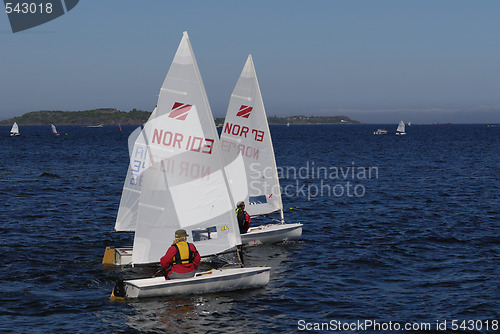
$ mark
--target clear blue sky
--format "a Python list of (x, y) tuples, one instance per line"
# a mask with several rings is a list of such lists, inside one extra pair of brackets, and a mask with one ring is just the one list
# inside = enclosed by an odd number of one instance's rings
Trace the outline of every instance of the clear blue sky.
[(72, 11), (50, 22), (23, 32), (12, 34), (6, 13), (0, 13), (0, 120), (39, 110), (83, 110), (105, 107), (128, 111), (134, 108), (151, 111), (155, 106), (158, 93), (184, 31), (188, 31), (214, 115), (221, 118), (225, 115), (230, 95), (249, 53), (253, 56), (267, 112), (269, 116), (307, 115), (344, 115), (368, 123), (396, 123), (401, 120), (414, 122), (500, 123), (500, 1), (494, 0), (358, 0), (254, 0), (248, 1), (90, 0), (82, 0)]

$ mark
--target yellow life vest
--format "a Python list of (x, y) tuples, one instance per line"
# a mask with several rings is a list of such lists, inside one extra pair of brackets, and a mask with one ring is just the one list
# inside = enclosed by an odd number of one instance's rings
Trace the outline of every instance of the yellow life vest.
[(176, 247), (177, 251), (174, 257), (173, 264), (188, 264), (193, 262), (194, 255), (189, 246), (190, 245), (186, 241), (182, 241), (174, 245)]

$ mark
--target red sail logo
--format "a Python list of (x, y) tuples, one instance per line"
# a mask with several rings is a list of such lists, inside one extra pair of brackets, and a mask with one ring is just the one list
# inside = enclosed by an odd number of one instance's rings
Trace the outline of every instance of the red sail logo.
[(250, 114), (253, 109), (253, 107), (249, 107), (249, 106), (242, 105), (239, 110), (237, 114), (235, 115), (237, 116), (245, 118), (249, 118)]
[(171, 112), (170, 113), (168, 117), (173, 118), (184, 121), (187, 117), (188, 113), (191, 109), (192, 105), (176, 102), (175, 102)]

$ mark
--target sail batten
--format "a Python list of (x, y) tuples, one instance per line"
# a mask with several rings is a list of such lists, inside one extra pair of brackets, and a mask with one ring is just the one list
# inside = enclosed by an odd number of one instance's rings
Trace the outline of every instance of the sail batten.
[(234, 94), (232, 94), (231, 97), (242, 99), (248, 101), (252, 101), (252, 98), (251, 97), (241, 96)]

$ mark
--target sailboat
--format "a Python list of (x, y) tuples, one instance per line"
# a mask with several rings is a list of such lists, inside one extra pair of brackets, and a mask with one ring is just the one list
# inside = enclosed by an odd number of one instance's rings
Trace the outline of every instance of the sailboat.
[[(241, 235), (242, 243), (246, 245), (254, 245), (264, 243), (281, 241), (299, 238), (302, 233), (302, 223), (285, 224), (284, 220), (283, 207), (275, 158), (268, 122), (251, 54), (249, 55), (231, 96), (220, 139), (221, 148), (235, 206), (238, 201), (245, 201), (248, 214), (254, 217), (280, 212), (280, 223), (274, 223), (251, 227), (247, 233)], [(243, 159), (244, 168), (234, 168), (234, 162), (241, 155)], [(247, 180), (246, 185), (242, 180)]]
[[(146, 146), (144, 169), (138, 173), (141, 180), (141, 189), (139, 198), (132, 256), (132, 265), (156, 263), (164, 255), (176, 229), (188, 230), (188, 242), (193, 243), (202, 257), (217, 255), (236, 250), (241, 241), (229, 186), (225, 172), (217, 132), (206, 94), (187, 33), (185, 32), (161, 89), (156, 110), (138, 135)], [(183, 294), (207, 293), (261, 287), (269, 283), (270, 267), (250, 268), (233, 268), (214, 270), (196, 274), (193, 278), (169, 280), (159, 277), (127, 280), (118, 282), (113, 294), (130, 298), (152, 297)]]
[(57, 136), (59, 136), (60, 133), (57, 130), (54, 124), (51, 124), (52, 133)]
[[(302, 233), (302, 224), (298, 223), (290, 224), (284, 224), (283, 208), (279, 186), (279, 182), (272, 143), (264, 107), (251, 55), (249, 56), (233, 93), (221, 136), (221, 144), (226, 172), (234, 176), (229, 179), (234, 203), (243, 200), (247, 201), (249, 214), (253, 216), (263, 215), (275, 212), (280, 212), (281, 224), (267, 224), (253, 227), (245, 234), (241, 236), (243, 244), (250, 245), (294, 239), (300, 237)], [(143, 182), (143, 171), (151, 164), (148, 153), (148, 138), (139, 126), (129, 137), (128, 141), (130, 161), (123, 188), (114, 230), (118, 232), (135, 232), (138, 220), (138, 208)], [(246, 138), (230, 134), (243, 126), (266, 130), (258, 133), (258, 140), (262, 135), (262, 141), (254, 140), (259, 146), (253, 145), (259, 157), (260, 169), (256, 169), (255, 160), (242, 154), (235, 158), (240, 151), (232, 148), (228, 151), (229, 146), (235, 145), (235, 141), (243, 143)], [(132, 264), (133, 246), (107, 247), (103, 259), (103, 264), (126, 265)], [(243, 100), (246, 105), (252, 100), (253, 107), (247, 117), (236, 116), (234, 109), (239, 107), (238, 99)], [(272, 176), (266, 179), (253, 180), (247, 181), (259, 174), (267, 175), (268, 171), (272, 171)], [(253, 188), (258, 185), (259, 192), (247, 195), (248, 188)], [(158, 115), (155, 107), (149, 120), (153, 119)], [(252, 144), (248, 144), (246, 154), (251, 156), (249, 148)], [(243, 120), (247, 125), (239, 123)], [(267, 193), (266, 188), (273, 191)], [(229, 126), (228, 119), (233, 125)], [(247, 178), (245, 170), (249, 173)]]
[(383, 135), (387, 134), (387, 130), (385, 129), (379, 129), (381, 128), (378, 129), (372, 133), (375, 135)]
[[(124, 184), (114, 228), (115, 232), (135, 232), (138, 220), (139, 203), (143, 181), (143, 173), (151, 164), (148, 152), (148, 138), (143, 130), (144, 126), (136, 128), (129, 136), (128, 142), (130, 162)], [(103, 259), (103, 264), (110, 264), (122, 266), (132, 264), (133, 246), (126, 246), (124, 247), (106, 247), (105, 253)], [(156, 117), (156, 107), (152, 113), (148, 122)]]
[(18, 136), (20, 135), (19, 128), (16, 122), (15, 122), (12, 127), (10, 132), (10, 136)]
[(406, 134), (405, 129), (405, 123), (402, 121), (400, 121), (397, 128), (396, 133), (396, 135), (404, 135)]

